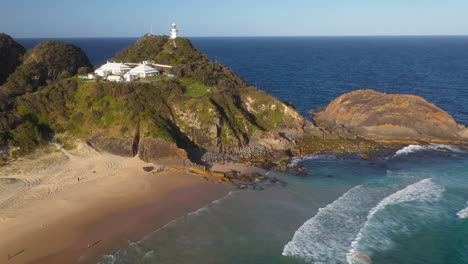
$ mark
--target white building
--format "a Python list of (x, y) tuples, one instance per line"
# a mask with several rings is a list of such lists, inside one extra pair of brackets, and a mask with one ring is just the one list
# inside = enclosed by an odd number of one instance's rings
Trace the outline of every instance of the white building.
[(123, 82), (124, 80), (125, 79), (121, 76), (111, 75), (112, 76), (108, 76), (107, 79), (108, 81), (115, 82)]
[(103, 76), (101, 77), (106, 77), (113, 74), (124, 74), (130, 71), (132, 69), (127, 65), (122, 63), (110, 62), (108, 60), (108, 62), (97, 69), (95, 71), (96, 75)]
[(153, 76), (157, 76), (159, 75), (159, 71), (153, 68), (146, 64), (141, 64), (136, 67), (130, 70), (129, 73), (130, 74), (137, 76), (141, 78), (151, 77)]
[(124, 73), (124, 78), (126, 82), (130, 82), (135, 81), (136, 77), (138, 76), (134, 74), (133, 74), (129, 72), (125, 74)]
[(171, 30), (171, 34), (170, 39), (176, 39), (177, 37), (178, 31), (177, 27), (175, 23), (173, 23), (172, 26)]

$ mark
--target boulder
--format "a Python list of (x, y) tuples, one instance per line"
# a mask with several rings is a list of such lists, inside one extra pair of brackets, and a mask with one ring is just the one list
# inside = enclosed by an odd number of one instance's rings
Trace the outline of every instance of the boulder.
[(151, 162), (168, 166), (174, 165), (179, 166), (188, 165), (190, 162), (187, 155), (186, 151), (177, 147), (176, 143), (168, 142), (159, 138), (144, 138), (140, 141), (138, 150), (139, 158), (147, 162)]
[(314, 113), (314, 119), (318, 125), (326, 128), (342, 137), (351, 138), (356, 136), (378, 141), (407, 141), (416, 140), (430, 142), (451, 141), (468, 140), (465, 127), (456, 123), (453, 117), (435, 105), (418, 96), (411, 95), (391, 94), (382, 93), (371, 90), (360, 90), (342, 95), (330, 103), (326, 108)]
[(120, 156), (127, 157), (132, 157), (136, 154), (133, 148), (133, 138), (115, 137), (108, 137), (101, 133), (97, 133), (92, 135), (88, 142), (91, 145), (98, 150)]

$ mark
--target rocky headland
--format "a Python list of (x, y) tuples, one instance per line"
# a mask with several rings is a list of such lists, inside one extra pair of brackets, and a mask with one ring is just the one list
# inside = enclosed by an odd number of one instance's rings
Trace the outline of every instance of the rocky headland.
[(342, 137), (351, 138), (360, 137), (380, 142), (398, 142), (402, 143), (421, 142), (440, 142), (449, 143), (466, 142), (468, 138), (468, 129), (463, 125), (457, 124), (453, 117), (435, 105), (418, 96), (412, 95), (382, 93), (371, 90), (358, 90), (341, 96), (334, 100), (324, 109), (314, 112), (314, 119), (318, 125)]
[[(427, 142), (442, 142), (452, 144), (468, 144), (468, 131), (443, 110), (417, 96), (383, 94), (371, 90), (357, 91), (343, 95), (313, 114), (313, 122), (300, 114), (293, 106), (249, 85), (225, 65), (211, 61), (185, 38), (170, 39), (166, 36), (146, 36), (117, 54), (113, 60), (136, 63), (146, 60), (171, 65), (173, 77), (123, 83), (83, 80), (79, 76), (93, 70), (86, 54), (78, 47), (67, 43), (52, 41), (43, 42), (27, 52), (10, 38), (0, 34), (0, 69), (6, 81), (0, 88), (0, 212), (1, 231), (0, 254), (18, 263), (95, 263), (101, 254), (114, 251), (126, 245), (127, 239), (137, 240), (172, 220), (225, 195), (232, 188), (261, 190), (266, 185), (287, 186), (281, 180), (267, 175), (259, 166), (279, 165), (278, 170), (302, 176), (306, 175), (299, 165), (290, 163), (290, 157), (326, 152), (361, 154), (363, 159), (372, 161), (376, 152), (400, 148), (400, 144), (423, 144)], [(7, 49), (8, 64), (2, 59), (4, 47), (12, 47)]]
[(340, 96), (325, 108), (314, 113), (314, 123), (298, 113), (292, 105), (283, 102), (249, 85), (223, 64), (211, 61), (185, 38), (170, 39), (166, 36), (156, 36), (146, 35), (129, 47), (116, 54), (114, 61), (133, 62), (152, 60), (173, 66), (171, 73), (176, 77), (150, 82), (112, 83), (103, 81), (84, 82), (75, 75), (91, 71), (92, 67), (86, 55), (80, 48), (70, 44), (54, 41), (43, 42), (27, 52), (14, 73), (10, 74), (4, 86), (0, 87), (0, 143), (2, 160), (7, 161), (26, 154), (53, 141), (67, 145), (67, 141), (82, 140), (99, 150), (122, 156), (138, 156), (145, 161), (184, 166), (200, 165), (208, 166), (221, 161), (240, 162), (258, 165), (285, 164), (292, 155), (305, 155), (327, 151), (355, 153), (368, 153), (387, 147), (389, 143), (439, 142), (456, 143), (466, 142), (468, 135), (467, 129), (438, 107), (417, 96), (383, 94), (371, 90), (357, 91)]

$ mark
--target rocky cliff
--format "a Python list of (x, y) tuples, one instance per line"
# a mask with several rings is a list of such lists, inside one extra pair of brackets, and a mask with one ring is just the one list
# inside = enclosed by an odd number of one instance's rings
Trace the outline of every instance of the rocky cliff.
[(357, 136), (378, 141), (423, 141), (427, 142), (444, 141), (458, 141), (468, 140), (465, 127), (456, 123), (453, 117), (435, 105), (418, 96), (411, 95), (391, 94), (382, 93), (371, 90), (358, 90), (341, 96), (333, 101), (325, 108), (315, 113), (314, 120), (321, 126), (343, 137), (355, 137)]
[[(21, 155), (48, 141), (56, 134), (67, 134), (87, 140), (93, 146), (100, 150), (126, 156), (139, 155), (143, 160), (174, 163), (176, 159), (202, 163), (202, 157), (208, 153), (224, 155), (235, 152), (250, 146), (259, 144), (279, 150), (315, 127), (292, 107), (247, 84), (238, 76), (224, 65), (211, 62), (190, 44), (189, 39), (177, 38), (175, 47), (167, 37), (146, 36), (116, 56), (124, 61), (161, 60), (157, 62), (172, 64), (175, 78), (165, 78), (151, 82), (113, 83), (100, 81), (91, 83), (74, 78), (68, 80), (64, 78), (76, 70), (65, 71), (66, 75), (56, 73), (63, 72), (63, 68), (48, 67), (49, 82), (41, 88), (15, 98), (9, 109), (2, 113), (7, 121), (4, 126), (3, 145), (10, 150), (9, 155)], [(51, 65), (51, 63), (43, 63), (41, 52), (37, 50), (26, 55), (24, 65)], [(86, 63), (77, 63), (86, 67)], [(47, 62), (55, 60), (50, 57)], [(165, 61), (161, 58), (172, 58)]]
[(5, 82), (7, 78), (11, 73), (15, 71), (16, 67), (21, 63), (21, 59), (25, 51), (24, 47), (19, 44), (13, 40), (10, 36), (0, 32), (0, 85)]
[(441, 109), (419, 97), (406, 95), (388, 95), (369, 90), (355, 92), (341, 96), (317, 113), (314, 118), (318, 126), (308, 121), (291, 106), (249, 85), (223, 64), (212, 62), (192, 45), (188, 39), (180, 38), (174, 41), (162, 36), (145, 36), (130, 47), (117, 54), (115, 60), (134, 62), (149, 60), (173, 65), (172, 72), (175, 76), (128, 83), (114, 83), (98, 80), (94, 82), (84, 81), (76, 77), (68, 78), (78, 72), (81, 66), (86, 71), (90, 66), (89, 61), (80, 49), (72, 45), (54, 42), (43, 43), (25, 55), (24, 63), (10, 76), (6, 85), (0, 88), (0, 158), (6, 160), (29, 153), (36, 148), (62, 136), (82, 139), (99, 150), (123, 156), (137, 156), (146, 161), (180, 165), (187, 165), (193, 162), (205, 164), (222, 159), (228, 159), (259, 164), (284, 162), (287, 156), (308, 154), (326, 151), (349, 152), (363, 152), (379, 150), (382, 146), (378, 141), (460, 141), (468, 138), (468, 130)]

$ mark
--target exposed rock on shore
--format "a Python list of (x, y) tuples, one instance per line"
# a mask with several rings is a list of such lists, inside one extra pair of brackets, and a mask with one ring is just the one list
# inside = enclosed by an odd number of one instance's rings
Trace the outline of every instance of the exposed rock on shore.
[(427, 142), (468, 140), (468, 134), (465, 127), (456, 123), (453, 117), (435, 105), (418, 96), (411, 95), (389, 94), (382, 93), (371, 90), (358, 90), (341, 96), (334, 100), (323, 110), (315, 113), (314, 118), (318, 125), (326, 128), (342, 137), (353, 138), (357, 136), (378, 141), (423, 141)]
[(185, 163), (190, 163), (187, 154), (184, 150), (178, 148), (176, 144), (164, 141), (164, 140), (156, 138), (145, 138), (140, 141), (138, 154), (141, 159), (147, 162), (154, 162), (159, 164), (170, 165), (185, 165)]

